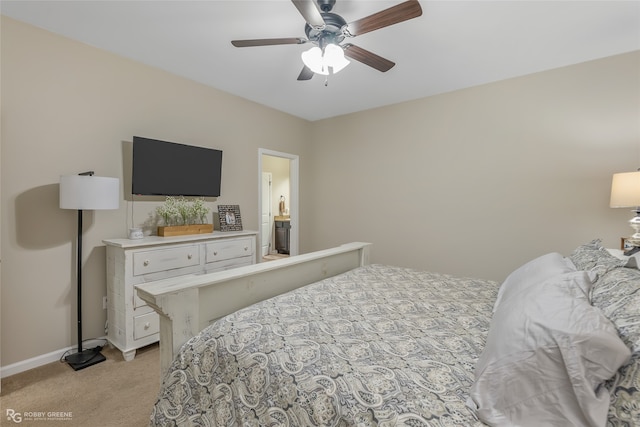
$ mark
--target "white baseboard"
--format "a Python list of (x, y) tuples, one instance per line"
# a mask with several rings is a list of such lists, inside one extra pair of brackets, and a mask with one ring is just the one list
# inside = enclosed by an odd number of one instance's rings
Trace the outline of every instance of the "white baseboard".
[[(55, 351), (5, 366), (0, 367), (0, 378), (4, 378), (54, 362), (60, 361), (62, 357), (65, 353), (70, 352), (78, 348), (76, 346), (72, 346), (67, 348)], [(83, 348), (91, 348), (96, 346), (103, 345), (106, 340), (106, 337), (83, 341)]]

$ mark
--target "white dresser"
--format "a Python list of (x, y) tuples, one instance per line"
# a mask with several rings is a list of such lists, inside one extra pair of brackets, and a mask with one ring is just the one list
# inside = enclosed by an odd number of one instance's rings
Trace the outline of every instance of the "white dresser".
[(220, 271), (256, 263), (256, 247), (257, 231), (223, 232), (215, 231), (214, 233), (172, 237), (161, 237), (153, 236), (138, 240), (122, 239), (112, 239), (104, 240), (106, 246), (108, 341), (122, 352), (124, 359), (130, 361), (135, 357), (136, 349), (159, 341), (159, 318), (157, 313), (136, 295), (134, 286), (141, 283), (172, 277), (191, 274), (200, 274)]

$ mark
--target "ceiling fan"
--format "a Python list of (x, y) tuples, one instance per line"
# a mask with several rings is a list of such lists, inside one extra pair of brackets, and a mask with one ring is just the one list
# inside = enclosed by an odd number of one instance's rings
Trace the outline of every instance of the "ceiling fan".
[(369, 51), (350, 43), (340, 44), (347, 38), (353, 37), (411, 19), (422, 15), (422, 10), (418, 0), (409, 0), (358, 20), (347, 23), (341, 16), (330, 12), (337, 0), (291, 0), (294, 4), (306, 22), (305, 29), (306, 39), (302, 37), (237, 40), (230, 41), (234, 47), (249, 47), (275, 45), (314, 43), (314, 47), (302, 53), (302, 58), (304, 66), (297, 79), (302, 80), (309, 80), (316, 74), (326, 75), (338, 72), (350, 62), (344, 56), (362, 63), (382, 72), (386, 72), (393, 67), (395, 63)]

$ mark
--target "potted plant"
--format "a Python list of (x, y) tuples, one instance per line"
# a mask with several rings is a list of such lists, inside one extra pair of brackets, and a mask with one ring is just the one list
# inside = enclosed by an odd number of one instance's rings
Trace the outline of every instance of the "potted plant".
[(207, 224), (207, 216), (210, 210), (205, 204), (204, 199), (200, 198), (194, 200), (191, 205), (192, 215), (195, 219), (197, 221), (201, 224)]
[(210, 210), (205, 204), (204, 199), (194, 199), (192, 202), (184, 197), (177, 197), (167, 196), (164, 204), (156, 208), (156, 212), (162, 219), (164, 226), (158, 226), (158, 236), (171, 236), (209, 233), (213, 232), (213, 225), (206, 223), (207, 215)]

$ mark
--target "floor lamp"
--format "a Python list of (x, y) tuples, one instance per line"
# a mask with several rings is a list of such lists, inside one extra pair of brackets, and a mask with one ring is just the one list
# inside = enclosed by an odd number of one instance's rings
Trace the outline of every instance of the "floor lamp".
[(93, 210), (118, 209), (120, 200), (119, 179), (115, 178), (94, 176), (94, 172), (90, 171), (76, 175), (60, 176), (60, 209), (73, 209), (78, 211), (77, 244), (77, 323), (78, 347), (77, 352), (65, 357), (65, 361), (76, 371), (106, 360), (99, 348), (95, 348), (83, 350), (82, 345), (82, 231), (83, 210)]

